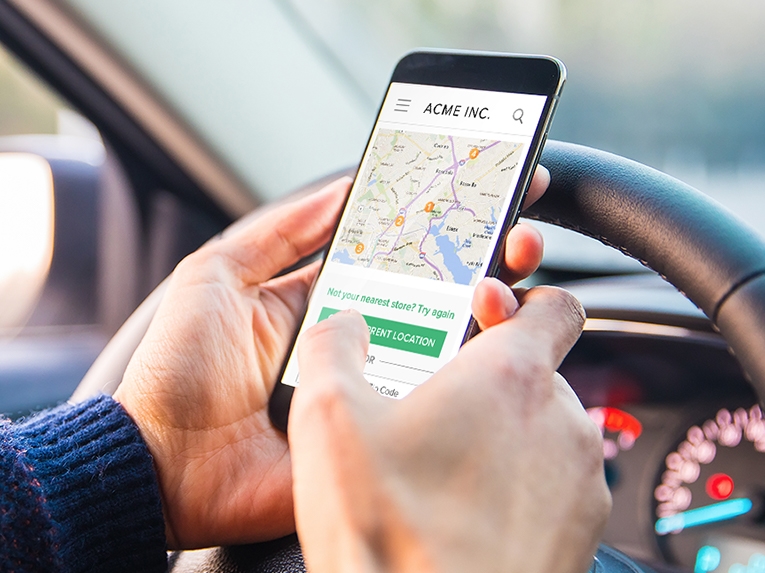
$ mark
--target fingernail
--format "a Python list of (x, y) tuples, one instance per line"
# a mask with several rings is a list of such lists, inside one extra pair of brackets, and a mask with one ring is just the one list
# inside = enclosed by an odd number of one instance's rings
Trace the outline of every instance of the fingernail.
[(346, 308), (346, 309), (341, 310), (334, 314), (333, 316), (338, 316), (354, 314), (359, 314), (357, 313), (359, 312), (354, 309), (350, 308)]
[(506, 315), (508, 318), (514, 315), (517, 311), (519, 307), (519, 303), (510, 289), (505, 290), (505, 299)]

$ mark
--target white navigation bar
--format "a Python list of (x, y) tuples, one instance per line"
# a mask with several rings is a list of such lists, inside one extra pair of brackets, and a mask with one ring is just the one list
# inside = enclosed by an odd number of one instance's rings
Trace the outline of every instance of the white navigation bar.
[(527, 137), (533, 136), (546, 101), (545, 96), (401, 83), (392, 83), (381, 110), (380, 121), (385, 123), (432, 128), (468, 130)]

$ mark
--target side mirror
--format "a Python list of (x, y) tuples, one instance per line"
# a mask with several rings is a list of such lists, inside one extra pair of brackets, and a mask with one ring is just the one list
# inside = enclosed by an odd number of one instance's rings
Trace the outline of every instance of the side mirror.
[(0, 153), (0, 329), (14, 329), (23, 326), (33, 310), (47, 279), (53, 252), (54, 222), (54, 196), (52, 172), (49, 163), (40, 156), (27, 153)]

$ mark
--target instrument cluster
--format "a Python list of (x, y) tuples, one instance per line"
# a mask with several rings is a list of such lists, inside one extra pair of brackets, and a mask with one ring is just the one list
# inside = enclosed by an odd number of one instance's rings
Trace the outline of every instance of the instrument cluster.
[(603, 540), (658, 569), (699, 573), (765, 573), (765, 416), (754, 394), (724, 345), (717, 347), (692, 340), (662, 340), (655, 337), (592, 336), (585, 336), (560, 369), (580, 397), (590, 416), (603, 433), (606, 478), (614, 500), (613, 511)]

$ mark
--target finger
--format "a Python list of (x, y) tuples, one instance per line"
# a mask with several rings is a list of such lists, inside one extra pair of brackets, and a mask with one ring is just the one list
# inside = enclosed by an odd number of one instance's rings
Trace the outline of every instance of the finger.
[(364, 379), (363, 374), (370, 337), (368, 328), (362, 316), (354, 310), (344, 310), (314, 325), (301, 336), (298, 347), (298, 356), (300, 372), (300, 380), (299, 391), (303, 393), (322, 394), (329, 396), (357, 394), (356, 390), (364, 387), (374, 393)]
[(232, 262), (237, 272), (244, 282), (251, 284), (267, 280), (277, 273), (317, 250), (328, 241), (351, 184), (350, 178), (344, 177), (328, 185), (321, 190), (297, 201), (279, 207), (233, 234), (209, 246)]
[(542, 261), (544, 250), (544, 242), (541, 233), (530, 224), (520, 223), (510, 229), (505, 240), (505, 254), (504, 258), (505, 266), (500, 273), (500, 279), (508, 285), (513, 285), (529, 276), (536, 271)]
[(497, 279), (487, 278), (478, 284), (474, 293), (472, 303), (472, 314), (477, 321), (481, 330), (485, 330), (509, 318), (515, 313), (519, 306), (518, 302), (510, 288)]
[(553, 379), (553, 385), (563, 398), (575, 405), (580, 409), (584, 411), (584, 408), (578, 396), (566, 380), (559, 372), (555, 372)]
[(478, 364), (482, 364), (483, 378), (505, 378), (520, 369), (547, 369), (551, 373), (557, 369), (580, 335), (585, 317), (582, 307), (578, 300), (565, 290), (554, 287), (536, 287), (517, 294), (520, 307), (511, 318), (481, 333), (466, 344), (456, 359), (473, 368)]
[(263, 283), (259, 288), (253, 289), (252, 296), (257, 298), (268, 310), (269, 318), (267, 332), (261, 331), (258, 340), (263, 347), (272, 349), (276, 356), (283, 352), (282, 345), (285, 339), (289, 340), (294, 333), (306, 308), (306, 300), (322, 262), (317, 261), (311, 264), (287, 274)]
[(322, 261), (315, 261), (307, 265), (284, 275), (279, 276), (260, 285), (260, 291), (270, 291), (280, 298), (282, 302), (286, 305), (292, 314), (302, 313), (305, 309), (305, 305), (306, 299), (321, 267)]
[(523, 204), (522, 209), (528, 208), (541, 198), (549, 186), (551, 179), (549, 171), (548, 169), (541, 165), (537, 165), (530, 186)]

